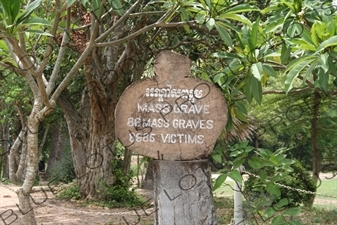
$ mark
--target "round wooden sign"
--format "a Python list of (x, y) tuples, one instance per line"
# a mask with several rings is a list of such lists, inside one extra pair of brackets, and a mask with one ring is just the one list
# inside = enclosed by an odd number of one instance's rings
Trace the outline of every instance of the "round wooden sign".
[(122, 94), (117, 105), (115, 114), (116, 120), (116, 135), (123, 145), (128, 148), (137, 153), (157, 159), (170, 160), (188, 160), (204, 158), (211, 152), (217, 139), (221, 133), (227, 121), (227, 105), (221, 92), (216, 86), (209, 82), (188, 77), (191, 64), (190, 58), (170, 51), (163, 51), (158, 54), (155, 62), (154, 69), (156, 76), (150, 80), (150, 78), (138, 81), (129, 86)]

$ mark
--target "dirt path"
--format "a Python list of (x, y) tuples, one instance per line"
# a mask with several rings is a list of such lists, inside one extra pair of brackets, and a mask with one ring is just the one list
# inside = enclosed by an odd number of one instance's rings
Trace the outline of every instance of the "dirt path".
[[(127, 224), (149, 225), (153, 224), (153, 209), (146, 210), (146, 215), (142, 209), (138, 209), (136, 214), (135, 210), (123, 209), (111, 209), (93, 206), (84, 206), (79, 202), (72, 202), (56, 200), (54, 195), (49, 190), (48, 186), (44, 186), (42, 190), (47, 190), (45, 193), (41, 191), (41, 187), (33, 187), (37, 192), (32, 193), (32, 197), (36, 204), (33, 204), (33, 208), (39, 225), (91, 225), (106, 225), (119, 224), (123, 225)], [(18, 200), (15, 192), (19, 187), (12, 185), (4, 185), (0, 182), (0, 225), (25, 225), (22, 214), (16, 204), (18, 204)], [(314, 204), (337, 205), (337, 199), (326, 198), (322, 198), (318, 196), (315, 200)], [(147, 199), (151, 197), (152, 193), (144, 190), (140, 190), (141, 194)], [(321, 178), (332, 177), (331, 175), (324, 174)], [(333, 177), (336, 181), (337, 184), (337, 177)]]
[[(149, 215), (153, 211), (150, 209), (146, 209), (147, 216), (142, 209), (138, 209), (137, 213), (133, 210), (121, 208), (119, 209), (111, 209), (93, 206), (84, 206), (79, 202), (72, 202), (56, 200), (54, 195), (49, 191), (45, 191), (46, 195), (41, 191), (34, 193), (31, 195), (36, 204), (33, 204), (33, 208), (39, 225), (79, 225), (77, 224), (86, 225), (98, 225), (127, 224), (135, 224), (139, 220), (141, 221), (137, 224), (144, 225), (149, 225), (153, 219), (153, 214)], [(16, 204), (18, 204), (18, 200), (15, 192), (19, 187), (12, 185), (4, 185), (0, 183), (0, 215), (4, 221), (0, 220), (0, 225), (25, 225), (22, 214)], [(42, 187), (44, 191), (50, 189), (47, 187)], [(36, 189), (41, 190), (41, 186)]]

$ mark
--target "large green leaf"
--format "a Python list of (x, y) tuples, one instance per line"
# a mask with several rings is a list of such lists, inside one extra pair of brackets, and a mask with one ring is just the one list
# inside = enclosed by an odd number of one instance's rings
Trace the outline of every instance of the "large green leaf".
[(51, 24), (48, 20), (41, 18), (32, 18), (30, 19), (29, 19), (23, 22), (25, 23), (22, 24), (31, 25), (36, 25), (51, 26)]
[(277, 75), (276, 72), (273, 67), (267, 64), (262, 64), (262, 68), (265, 73), (269, 76), (277, 77), (275, 76)]
[(258, 18), (254, 23), (252, 27), (251, 33), (251, 37), (250, 40), (253, 45), (253, 47), (254, 49), (257, 45), (258, 36), (259, 32), (260, 20), (259, 16)]
[(217, 177), (214, 184), (213, 189), (214, 190), (218, 189), (225, 181), (227, 177), (227, 174), (221, 174), (221, 175)]
[(325, 71), (321, 68), (319, 68), (318, 73), (318, 79), (320, 87), (326, 92), (328, 90), (329, 74), (327, 72), (323, 72)]
[(233, 46), (232, 38), (231, 37), (227, 31), (221, 24), (222, 24), (221, 22), (217, 22), (216, 24), (215, 22), (215, 26), (221, 38), (227, 46)]
[(253, 158), (249, 159), (248, 164), (254, 169), (259, 169), (263, 167), (264, 166), (264, 162), (260, 159), (256, 157), (251, 157)]
[(332, 46), (336, 46), (337, 44), (337, 35), (336, 35), (332, 37), (331, 37), (323, 42), (318, 46), (317, 51), (318, 52), (328, 47)]
[(244, 87), (244, 92), (247, 98), (247, 102), (251, 102), (253, 98), (260, 104), (262, 101), (262, 87), (261, 83), (258, 79), (253, 76), (250, 76), (246, 81)]
[(219, 16), (215, 19), (228, 19), (237, 21), (241, 22), (245, 24), (251, 25), (251, 21), (249, 19), (242, 15), (238, 14), (223, 14)]
[(233, 170), (228, 174), (228, 178), (229, 177), (234, 180), (234, 181), (239, 182), (241, 183), (242, 181), (242, 177), (239, 171), (237, 170)]
[(231, 8), (225, 12), (226, 14), (229, 13), (233, 14), (245, 12), (259, 11), (260, 9), (255, 6), (246, 4), (239, 4)]
[(252, 64), (251, 69), (251, 71), (254, 77), (259, 81), (261, 81), (261, 79), (263, 75), (262, 73), (263, 71), (261, 62), (257, 62), (257, 63)]
[(28, 5), (26, 7), (24, 11), (18, 15), (18, 17), (16, 21), (16, 25), (17, 25), (21, 24), (24, 20), (28, 18), (33, 11), (38, 7), (40, 6), (41, 0), (36, 0), (32, 2)]
[(285, 86), (286, 93), (287, 93), (293, 88), (293, 84), (295, 80), (303, 69), (310, 64), (313, 60), (311, 58), (310, 60), (306, 60), (302, 62), (299, 63), (290, 70), (286, 77)]

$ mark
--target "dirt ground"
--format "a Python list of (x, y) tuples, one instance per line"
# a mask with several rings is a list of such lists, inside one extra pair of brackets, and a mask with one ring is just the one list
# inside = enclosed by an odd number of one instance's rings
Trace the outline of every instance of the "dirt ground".
[[(127, 225), (132, 224), (145, 225), (149, 225), (153, 224), (153, 208), (132, 210), (123, 208), (115, 209), (104, 208), (95, 206), (84, 206), (79, 202), (73, 202), (56, 200), (54, 195), (47, 186), (39, 187), (34, 187), (32, 197), (34, 199), (33, 208), (39, 225), (111, 225), (116, 224)], [(0, 225), (25, 225), (22, 214), (16, 204), (18, 204), (18, 200), (15, 191), (20, 187), (10, 184), (6, 185), (0, 184)], [(337, 200), (316, 197), (314, 204), (337, 204)], [(139, 189), (138, 191), (147, 199), (153, 197), (153, 192)], [(332, 175), (324, 174), (320, 178), (332, 177)], [(40, 191), (43, 188), (44, 192)]]
[[(145, 213), (142, 209), (133, 210), (120, 208), (114, 209), (104, 208), (90, 205), (88, 206), (83, 206), (82, 202), (56, 200), (54, 194), (48, 190), (51, 189), (47, 186), (42, 186), (43, 190), (47, 190), (44, 194), (41, 190), (41, 187), (34, 187), (34, 191), (31, 195), (35, 202), (32, 205), (39, 225), (95, 225), (130, 224), (148, 225), (153, 224), (153, 209), (144, 209)], [(19, 203), (15, 192), (19, 187), (10, 184), (4, 185), (0, 183), (0, 225), (24, 225), (26, 224), (20, 211), (17, 205)], [(151, 196), (151, 192), (144, 190), (139, 191), (147, 200)]]

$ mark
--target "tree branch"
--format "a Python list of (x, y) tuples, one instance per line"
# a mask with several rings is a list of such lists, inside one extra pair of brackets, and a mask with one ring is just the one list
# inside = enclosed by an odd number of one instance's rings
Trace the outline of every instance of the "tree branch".
[[(66, 11), (68, 11), (67, 16), (67, 21), (65, 31), (63, 36), (62, 39), (58, 55), (51, 75), (49, 80), (47, 88), (47, 93), (49, 97), (51, 93), (53, 91), (55, 87), (55, 83), (57, 78), (58, 77), (62, 61), (64, 58), (65, 53), (69, 39), (68, 33), (69, 31), (71, 19), (70, 16), (71, 15), (70, 8)], [(58, 19), (59, 17), (61, 15), (58, 15)]]
[(110, 28), (102, 34), (96, 39), (96, 43), (100, 42), (106, 39), (108, 36), (110, 34), (118, 27), (129, 18), (129, 16), (136, 8), (141, 2), (141, 0), (138, 0), (131, 6), (129, 10), (127, 10), (121, 18)]

